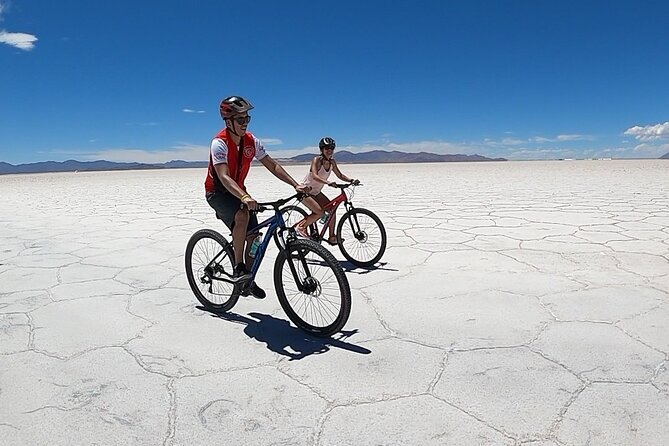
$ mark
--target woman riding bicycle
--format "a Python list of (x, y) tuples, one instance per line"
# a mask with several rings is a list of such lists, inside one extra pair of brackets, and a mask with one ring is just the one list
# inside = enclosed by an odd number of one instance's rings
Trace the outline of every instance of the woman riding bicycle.
[[(328, 181), (330, 173), (334, 171), (335, 175), (340, 179), (347, 182), (357, 182), (357, 180), (349, 178), (340, 171), (333, 155), (336, 144), (334, 139), (330, 137), (324, 137), (319, 142), (320, 155), (315, 157), (312, 161), (309, 172), (302, 183), (303, 186), (311, 188), (309, 194), (316, 200), (304, 200), (304, 204), (313, 212), (308, 216), (299, 222), (295, 227), (296, 231), (304, 237), (309, 238), (308, 232), (307, 228), (324, 215), (324, 208), (330, 201), (322, 191), (323, 185), (335, 186), (335, 182)], [(327, 242), (332, 245), (337, 245), (335, 230), (336, 215), (333, 215), (329, 222), (329, 237)]]

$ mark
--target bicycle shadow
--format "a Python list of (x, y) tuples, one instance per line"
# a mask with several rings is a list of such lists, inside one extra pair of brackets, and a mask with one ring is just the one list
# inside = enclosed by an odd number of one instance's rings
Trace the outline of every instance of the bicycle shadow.
[(345, 339), (356, 334), (359, 330), (340, 331), (337, 338), (323, 338), (312, 336), (293, 326), (286, 320), (279, 319), (267, 314), (252, 312), (246, 316), (231, 312), (218, 312), (197, 305), (197, 309), (208, 312), (214, 317), (236, 323), (245, 324), (244, 333), (250, 338), (266, 344), (269, 350), (281, 355), (288, 357), (290, 361), (299, 360), (311, 355), (324, 353), (335, 347), (361, 354), (370, 354), (372, 350), (344, 341)]
[(386, 268), (387, 262), (378, 262), (378, 263), (368, 267), (362, 267), (354, 264), (349, 261), (345, 260), (338, 260), (339, 263), (343, 270), (348, 273), (354, 273), (362, 275), (364, 274), (368, 274), (373, 271), (380, 270), (397, 272), (397, 269), (390, 268)]

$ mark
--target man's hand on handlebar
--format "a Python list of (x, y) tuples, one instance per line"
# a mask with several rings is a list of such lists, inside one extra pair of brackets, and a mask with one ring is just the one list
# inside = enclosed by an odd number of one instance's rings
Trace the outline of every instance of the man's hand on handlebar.
[(297, 185), (296, 184), (295, 189), (297, 192), (305, 193), (305, 194), (309, 192), (311, 189), (311, 187), (309, 186), (301, 185)]
[(242, 205), (247, 207), (250, 211), (257, 211), (258, 209), (258, 205), (257, 201), (247, 194), (247, 195), (243, 196), (241, 200), (242, 201)]

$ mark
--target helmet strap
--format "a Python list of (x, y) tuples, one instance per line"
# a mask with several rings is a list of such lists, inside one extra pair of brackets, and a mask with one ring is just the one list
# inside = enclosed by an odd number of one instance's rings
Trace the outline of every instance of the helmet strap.
[[(240, 136), (235, 130), (235, 124), (240, 125), (238, 124), (237, 124), (235, 120), (231, 118), (227, 118), (226, 121), (226, 127), (236, 136), (240, 138), (241, 138), (241, 134)], [(229, 126), (227, 125), (227, 121), (229, 120), (231, 121), (231, 125)]]

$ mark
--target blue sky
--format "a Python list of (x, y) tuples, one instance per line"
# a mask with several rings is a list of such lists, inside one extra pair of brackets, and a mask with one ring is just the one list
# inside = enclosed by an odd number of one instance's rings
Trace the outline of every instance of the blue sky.
[(334, 1), (152, 1), (0, 0), (0, 160), (14, 164), (65, 159), (155, 162), (206, 159), (211, 138), (222, 126), (217, 105), (224, 96), (245, 95), (255, 106), (251, 128), (276, 158), (314, 151), (321, 136), (335, 137), (339, 148), (359, 152), (373, 149), (478, 154), (516, 159), (537, 159), (609, 157), (657, 157), (669, 151), (669, 1), (425, 1), (338, 0)]

